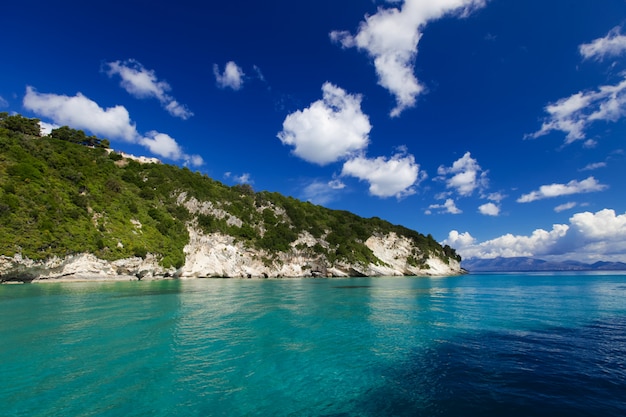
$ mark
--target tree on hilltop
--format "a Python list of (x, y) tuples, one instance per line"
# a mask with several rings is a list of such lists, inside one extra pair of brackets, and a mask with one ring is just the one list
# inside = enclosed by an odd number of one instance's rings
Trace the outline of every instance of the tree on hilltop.
[(35, 136), (41, 136), (40, 130), (39, 119), (33, 118), (27, 118), (20, 115), (10, 115), (6, 112), (0, 112), (0, 126), (11, 131)]
[(101, 139), (95, 136), (87, 136), (83, 130), (79, 130), (73, 129), (67, 126), (63, 126), (51, 131), (50, 136), (52, 138), (78, 144), (89, 146), (107, 148), (109, 147), (110, 143), (107, 139)]

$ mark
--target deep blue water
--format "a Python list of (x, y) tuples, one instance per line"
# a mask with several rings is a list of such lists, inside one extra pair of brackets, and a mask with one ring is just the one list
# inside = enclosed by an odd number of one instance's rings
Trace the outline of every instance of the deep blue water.
[(587, 275), (497, 274), (439, 278), (376, 278), (253, 280), (201, 280), (112, 283), (64, 283), (0, 286), (0, 416), (495, 416), (626, 416), (626, 275), (606, 274)]

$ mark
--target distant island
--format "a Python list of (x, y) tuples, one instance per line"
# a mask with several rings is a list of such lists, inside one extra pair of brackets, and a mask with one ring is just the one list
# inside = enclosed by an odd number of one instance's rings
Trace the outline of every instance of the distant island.
[(607, 271), (626, 270), (626, 263), (618, 262), (603, 262), (601, 261), (590, 264), (572, 260), (559, 262), (550, 261), (529, 257), (499, 257), (491, 259), (471, 259), (463, 260), (462, 267), (470, 272), (522, 272), (545, 271)]
[(346, 211), (333, 210), (268, 191), (256, 192), (248, 183), (229, 187), (203, 174), (148, 158), (135, 157), (111, 150), (109, 141), (66, 126), (55, 129), (48, 136), (40, 136), (39, 120), (0, 112), (0, 282), (26, 282), (50, 280), (188, 278), (205, 277), (240, 277), (244, 278), (418, 275), (446, 275), (463, 273), (460, 264), (461, 258), (452, 247), (438, 244), (432, 237), (376, 217), (367, 219)]

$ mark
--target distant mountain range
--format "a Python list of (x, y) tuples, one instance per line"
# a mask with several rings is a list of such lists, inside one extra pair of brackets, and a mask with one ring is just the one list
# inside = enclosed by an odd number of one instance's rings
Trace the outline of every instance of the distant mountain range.
[(598, 271), (621, 270), (626, 270), (626, 263), (620, 262), (597, 262), (590, 264), (571, 260), (560, 262), (548, 261), (540, 259), (528, 257), (514, 257), (508, 258), (499, 257), (491, 259), (473, 259), (463, 260), (461, 266), (465, 269), (471, 272), (521, 272), (544, 271)]

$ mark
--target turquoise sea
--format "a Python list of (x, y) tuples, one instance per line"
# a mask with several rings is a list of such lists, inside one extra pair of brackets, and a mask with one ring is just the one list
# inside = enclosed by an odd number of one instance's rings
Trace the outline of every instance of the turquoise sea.
[(380, 278), (263, 280), (209, 279), (141, 282), (59, 283), (0, 286), (0, 416), (521, 416), (626, 416), (626, 274), (597, 274), (491, 274), (438, 278)]

